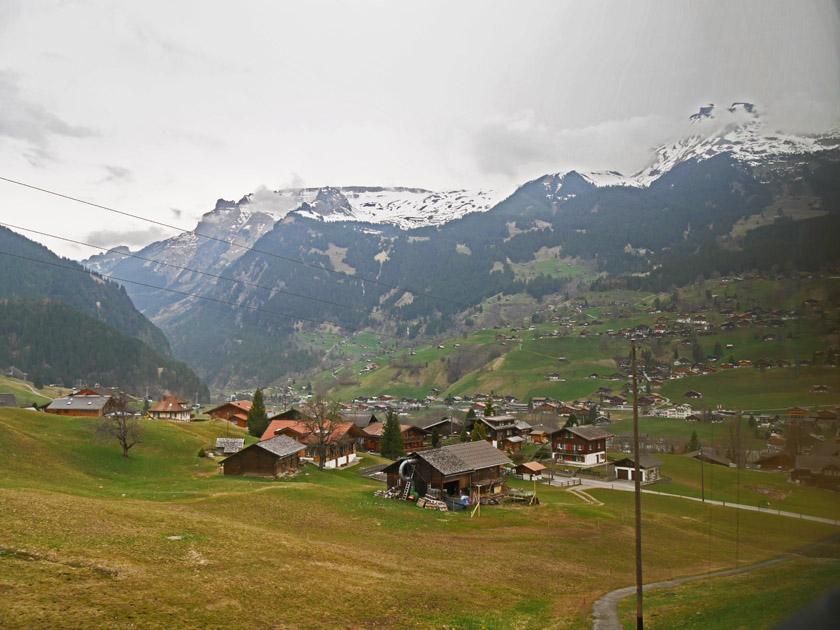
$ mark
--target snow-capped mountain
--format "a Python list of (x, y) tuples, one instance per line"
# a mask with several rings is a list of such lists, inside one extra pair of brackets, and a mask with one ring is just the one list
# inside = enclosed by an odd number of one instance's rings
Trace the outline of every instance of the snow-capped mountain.
[[(649, 164), (631, 176), (614, 171), (576, 172), (585, 180), (595, 186), (620, 186), (647, 187), (678, 164), (690, 160), (702, 161), (727, 152), (737, 160), (750, 166), (767, 165), (799, 155), (807, 155), (840, 147), (840, 131), (814, 136), (804, 136), (778, 132), (765, 121), (756, 105), (745, 102), (734, 102), (729, 107), (719, 108), (712, 104), (700, 107), (698, 112), (689, 117), (685, 135), (677, 140), (664, 144), (653, 151), (653, 158)], [(563, 173), (556, 175), (553, 182), (545, 184), (556, 186), (551, 192), (556, 195), (563, 182)]]

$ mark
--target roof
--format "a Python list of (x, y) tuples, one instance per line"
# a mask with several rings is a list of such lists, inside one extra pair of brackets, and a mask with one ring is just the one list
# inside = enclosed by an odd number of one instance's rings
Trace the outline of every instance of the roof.
[[(598, 439), (604, 439), (612, 436), (612, 434), (601, 427), (590, 425), (581, 425), (577, 426), (564, 427), (575, 435), (585, 440), (590, 441)], [(563, 430), (564, 429), (557, 429), (551, 433), (553, 434)]]
[(253, 404), (251, 401), (244, 400), (246, 401), (233, 401), (227, 402), (223, 404), (213, 408), (205, 412), (208, 415), (220, 410), (230, 405), (235, 407), (247, 413), (251, 408)]
[[(280, 431), (287, 429), (299, 435), (302, 443), (316, 443), (317, 439), (308, 425), (304, 422), (292, 420), (272, 420), (261, 437), (261, 441), (265, 441), (274, 437)], [(330, 427), (330, 434), (328, 442), (333, 443), (340, 441), (343, 437), (349, 433), (354, 436), (364, 436), (363, 431), (356, 426), (353, 422), (333, 422)]]
[(547, 468), (547, 467), (540, 463), (535, 461), (528, 461), (530, 462), (525, 462), (516, 467), (519, 469), (524, 469), (529, 471), (533, 473), (538, 473)]
[(279, 435), (266, 440), (262, 441), (252, 445), (267, 451), (279, 457), (283, 457), (290, 456), (303, 450), (307, 447), (292, 438), (285, 435)]
[[(379, 422), (375, 422), (362, 429), (368, 436), (375, 437), (381, 437), (382, 433), (384, 430), (385, 423)], [(404, 424), (399, 424), (401, 433), (405, 433), (411, 429), (416, 427), (412, 425)]]
[(502, 441), (512, 442), (514, 443), (519, 442), (523, 442), (525, 438), (521, 436), (509, 436), (501, 438)]
[(303, 419), (303, 413), (294, 407), (293, 407), (281, 413), (278, 413), (270, 417), (269, 420), (299, 420)]
[(149, 409), (149, 412), (179, 412), (190, 411), (190, 408), (182, 406), (182, 400), (174, 396), (165, 396), (164, 399), (159, 402), (153, 407)]
[(487, 468), (504, 465), (512, 463), (510, 459), (500, 451), (484, 440), (479, 441), (459, 443), (430, 450), (418, 452), (415, 456), (422, 458), (444, 475), (452, 475)]
[(111, 396), (89, 395), (77, 395), (59, 398), (52, 401), (47, 408), (50, 410), (64, 409), (81, 410), (103, 409), (110, 400)]
[(728, 466), (733, 462), (727, 457), (713, 452), (704, 451), (702, 449), (694, 451), (685, 454), (685, 456), (703, 460), (724, 466)]
[[(642, 454), (639, 458), (639, 465), (640, 469), (647, 469), (662, 466), (663, 462), (647, 454)], [(635, 466), (635, 459), (632, 455), (620, 460), (613, 462), (614, 466), (624, 467)]]
[(216, 449), (222, 448), (224, 454), (235, 453), (242, 449), (244, 446), (244, 438), (216, 438)]

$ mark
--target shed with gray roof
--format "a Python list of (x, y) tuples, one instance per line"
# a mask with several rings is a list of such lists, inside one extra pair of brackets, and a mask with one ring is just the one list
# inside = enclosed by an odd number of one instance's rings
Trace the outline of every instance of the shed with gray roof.
[(300, 453), (307, 447), (287, 435), (279, 435), (253, 444), (241, 450), (220, 462), (225, 475), (248, 476), (255, 476), (277, 478), (294, 472), (298, 469), (300, 462)]

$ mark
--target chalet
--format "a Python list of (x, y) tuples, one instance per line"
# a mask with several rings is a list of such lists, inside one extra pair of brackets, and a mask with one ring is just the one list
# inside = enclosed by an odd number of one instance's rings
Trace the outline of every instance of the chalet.
[[(660, 469), (664, 462), (646, 454), (639, 455), (639, 469), (641, 477), (640, 483), (644, 484), (651, 483), (661, 478)], [(621, 460), (617, 460), (613, 464), (616, 475), (618, 479), (622, 479), (633, 480), (635, 472), (635, 457), (631, 455)]]
[[(484, 425), (486, 438), (494, 447), (505, 450), (510, 450), (517, 453), (520, 450), (522, 442), (524, 442), (522, 425), (512, 416), (506, 415), (483, 417), (478, 420)], [(530, 425), (525, 424), (528, 428), (530, 432)]]
[(191, 418), (191, 408), (186, 405), (188, 401), (169, 395), (148, 410), (149, 415), (155, 419), (159, 419), (189, 422)]
[(550, 435), (552, 442), (552, 456), (555, 461), (579, 467), (589, 467), (604, 463), (606, 459), (606, 440), (613, 436), (603, 428), (590, 425), (583, 426), (572, 426), (555, 430)]
[[(294, 407), (292, 407), (287, 410), (283, 412), (278, 413), (269, 417), (269, 421), (276, 420), (304, 420), (304, 414), (299, 410)], [(375, 419), (375, 415), (371, 417)]]
[[(327, 435), (324, 468), (336, 468), (352, 463), (356, 458), (356, 438), (364, 438), (366, 434), (352, 422), (335, 422), (326, 424)], [(320, 463), (320, 456), (319, 439), (310, 423), (292, 420), (272, 420), (261, 438), (262, 442), (278, 435), (285, 435), (294, 439), (306, 446), (305, 458), (316, 463)]]
[[(399, 424), (403, 440), (403, 450), (407, 455), (423, 448), (423, 442), (426, 434), (423, 430), (413, 425), (403, 424)], [(364, 435), (362, 441), (366, 450), (370, 452), (381, 453), (381, 439), (385, 424), (386, 423), (378, 422), (369, 425), (363, 429)]]
[(285, 435), (280, 435), (253, 444), (235, 453), (221, 462), (224, 475), (255, 476), (277, 478), (296, 471), (300, 463), (300, 452), (305, 450), (306, 446)]
[(231, 455), (237, 453), (244, 448), (244, 438), (217, 438), (214, 451), (216, 455)]
[(788, 409), (787, 414), (790, 419), (796, 419), (798, 420), (810, 418), (810, 411), (801, 407), (795, 406)]
[(464, 495), (476, 498), (497, 496), (503, 493), (504, 479), (501, 467), (511, 464), (511, 460), (497, 449), (485, 441), (460, 443), (420, 452), (399, 460), (383, 470), (387, 477), (388, 488), (404, 488), (406, 484), (411, 484), (421, 496), (432, 491), (442, 496), (459, 497)]
[(828, 386), (824, 385), (815, 385), (810, 388), (810, 393), (822, 394), (826, 394), (829, 390)]
[(251, 401), (244, 400), (228, 402), (207, 411), (207, 415), (212, 419), (222, 419), (242, 428), (247, 428), (247, 417), (252, 405)]
[(438, 435), (443, 437), (453, 435), (457, 432), (451, 417), (445, 417), (438, 420), (419, 421), (415, 426), (421, 429), (428, 434), (431, 434), (434, 429), (438, 429)]
[(536, 461), (528, 461), (516, 467), (515, 471), (517, 475), (521, 475), (523, 480), (528, 481), (542, 480), (542, 471), (546, 470), (546, 466)]
[(805, 485), (836, 491), (840, 491), (840, 457), (836, 456), (812, 455), (798, 455), (796, 459), (794, 468), (791, 474), (791, 479), (796, 482)]
[(777, 451), (761, 455), (754, 463), (760, 470), (779, 470), (788, 471), (794, 468), (795, 462), (795, 458), (786, 451)]
[(102, 417), (107, 415), (116, 411), (116, 404), (113, 398), (108, 396), (82, 394), (59, 398), (52, 401), (45, 410), (48, 413), (67, 416), (86, 417)]
[(599, 416), (595, 418), (593, 423), (595, 426), (604, 427), (611, 425), (611, 419), (606, 416)]

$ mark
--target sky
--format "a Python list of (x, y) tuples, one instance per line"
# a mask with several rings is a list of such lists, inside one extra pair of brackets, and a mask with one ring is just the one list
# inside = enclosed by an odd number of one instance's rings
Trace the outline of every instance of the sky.
[[(0, 0), (0, 176), (190, 230), (219, 198), (238, 199), (251, 192), (298, 186), (410, 186), (433, 190), (489, 188), (507, 192), (540, 175), (573, 169), (633, 172), (645, 167), (657, 145), (687, 133), (689, 116), (707, 103), (755, 102), (776, 130), (799, 133), (822, 133), (840, 126), (840, 3), (824, 1), (724, 0), (690, 1), (389, 1), (240, 1)], [(0, 222), (108, 247), (125, 244), (135, 248), (176, 234), (171, 230), (0, 181)], [(62, 255), (79, 260), (99, 251), (24, 232)]]

